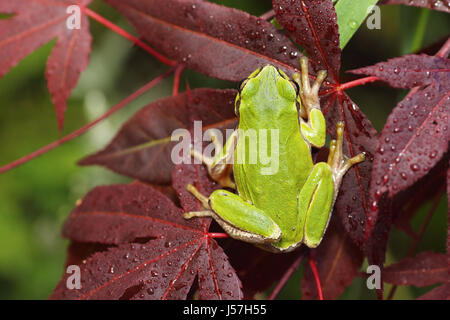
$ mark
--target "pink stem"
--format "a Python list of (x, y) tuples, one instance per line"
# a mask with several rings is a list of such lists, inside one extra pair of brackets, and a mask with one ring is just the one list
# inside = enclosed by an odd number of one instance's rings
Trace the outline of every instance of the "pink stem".
[(165, 57), (156, 51), (145, 43), (139, 39), (133, 36), (126, 31), (100, 15), (93, 11), (88, 8), (84, 8), (84, 12), (90, 17), (118, 34), (131, 41), (152, 55), (156, 58), (161, 62), (167, 65), (174, 66), (178, 63)]
[(449, 38), (443, 46), (436, 54), (436, 56), (443, 57), (441, 58), (446, 58), (448, 55), (450, 51), (450, 36)]
[(208, 236), (211, 238), (229, 238), (229, 235), (225, 233), (208, 233)]
[(309, 263), (314, 276), (318, 293), (318, 296), (319, 300), (324, 300), (321, 283), (320, 284), (320, 279), (318, 271), (316, 265), (314, 261), (311, 257), (308, 257)]
[(275, 15), (275, 13), (273, 9), (265, 13), (260, 16), (259, 18), (263, 20), (268, 20), (272, 19)]
[(173, 91), (173, 96), (179, 95), (178, 94), (179, 90), (180, 78), (182, 73), (184, 69), (184, 65), (180, 65), (176, 68), (174, 76)]
[(42, 148), (31, 153), (0, 168), (0, 174), (12, 169), (29, 161), (53, 149), (58, 146), (63, 144), (83, 134), (96, 124), (107, 118), (114, 113), (156, 85), (173, 72), (175, 68), (171, 68), (139, 89), (106, 112), (106, 113), (90, 123), (67, 135), (62, 138), (47, 145)]
[(345, 83), (339, 86), (338, 89), (342, 90), (342, 91), (350, 88), (366, 84), (372, 82), (380, 80), (375, 76), (370, 76), (368, 77), (367, 77), (359, 79)]

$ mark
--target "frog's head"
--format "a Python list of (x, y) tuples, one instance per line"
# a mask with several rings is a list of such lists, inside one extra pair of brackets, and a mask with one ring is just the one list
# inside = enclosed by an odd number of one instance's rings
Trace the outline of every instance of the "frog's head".
[(299, 88), (297, 84), (293, 81), (281, 70), (271, 65), (267, 65), (254, 71), (248, 78), (243, 80), (240, 85), (239, 92), (236, 98), (235, 109), (236, 114), (238, 115), (241, 102), (254, 102), (248, 104), (255, 107), (255, 108), (262, 107), (267, 104), (260, 102), (265, 101), (271, 103), (278, 99), (283, 98), (289, 101), (295, 102), (298, 94)]

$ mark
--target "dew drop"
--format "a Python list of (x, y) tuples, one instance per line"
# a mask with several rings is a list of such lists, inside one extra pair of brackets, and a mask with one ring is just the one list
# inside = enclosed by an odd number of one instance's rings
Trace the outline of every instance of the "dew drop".
[(289, 55), (291, 59), (293, 59), (297, 57), (298, 55), (298, 53), (294, 51), (291, 51)]
[[(378, 209), (378, 205), (377, 201), (373, 201), (371, 205), (371, 207), (372, 211), (376, 211)], [(370, 221), (372, 217), (370, 216), (368, 218)]]
[(377, 190), (375, 194), (375, 198), (378, 199), (380, 198), (382, 193), (381, 190)]
[(356, 21), (352, 19), (351, 19), (348, 24), (350, 25), (348, 26), (352, 29), (356, 29), (358, 26), (358, 25), (357, 21)]
[(287, 50), (287, 46), (283, 46), (279, 48), (279, 51), (280, 53), (288, 51)]

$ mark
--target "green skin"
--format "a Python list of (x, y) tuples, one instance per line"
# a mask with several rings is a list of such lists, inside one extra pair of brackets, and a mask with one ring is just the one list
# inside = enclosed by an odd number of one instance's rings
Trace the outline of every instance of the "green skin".
[[(212, 216), (231, 237), (255, 244), (271, 252), (289, 252), (303, 243), (312, 248), (319, 245), (325, 233), (342, 179), (346, 171), (353, 165), (364, 160), (364, 153), (350, 159), (342, 155), (343, 123), (337, 123), (337, 139), (331, 142), (328, 162), (312, 163), (311, 146), (320, 148), (325, 144), (326, 132), (325, 120), (320, 108), (318, 93), (321, 84), (326, 76), (326, 72), (319, 72), (314, 85), (310, 87), (307, 61), (304, 57), (301, 61), (302, 75), (295, 74), (293, 77), (300, 89), (300, 94), (296, 90), (296, 86), (288, 76), (270, 64), (252, 73), (242, 86), (236, 100), (236, 111), (239, 115), (239, 127), (229, 139), (223, 149), (214, 135), (212, 139), (216, 147), (216, 154), (214, 158), (208, 158), (192, 150), (192, 155), (205, 163), (212, 178), (224, 186), (232, 188), (237, 187), (238, 194), (222, 189), (216, 190), (207, 198), (199, 193), (191, 184), (186, 187), (202, 202), (206, 210), (185, 213), (184, 218)], [(249, 129), (256, 131), (258, 140), (260, 129), (270, 130), (277, 129), (279, 134), (278, 169), (274, 174), (263, 174), (262, 168), (267, 167), (258, 161), (252, 164), (237, 159), (249, 159), (249, 142), (238, 137)], [(234, 162), (233, 166), (226, 164), (234, 152)], [(230, 170), (233, 169), (235, 185), (230, 178)], [(301, 104), (300, 115), (296, 105)]]

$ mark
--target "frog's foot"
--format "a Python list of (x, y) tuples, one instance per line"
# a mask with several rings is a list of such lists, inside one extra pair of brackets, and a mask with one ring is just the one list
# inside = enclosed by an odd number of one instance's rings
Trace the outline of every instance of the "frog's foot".
[[(215, 151), (215, 156), (214, 158), (203, 155), (202, 153), (194, 149), (191, 149), (190, 152), (192, 156), (203, 163), (207, 168), (209, 176), (215, 181), (222, 185), (222, 186), (227, 187), (234, 189), (236, 188), (235, 183), (231, 180), (232, 161), (231, 161), (234, 150), (235, 140), (237, 136), (234, 134), (229, 138), (234, 140), (228, 142), (224, 149), (214, 131), (210, 132), (211, 140), (214, 145)], [(229, 146), (230, 143), (233, 146)]]
[(335, 190), (338, 190), (343, 177), (348, 170), (354, 165), (364, 161), (365, 159), (365, 153), (361, 153), (351, 158), (349, 158), (343, 154), (343, 146), (344, 124), (343, 122), (337, 122), (337, 139), (331, 141), (329, 154), (328, 159), (328, 163), (332, 170), (334, 183), (335, 185)]
[(182, 216), (186, 219), (190, 219), (196, 217), (211, 217), (215, 216), (209, 204), (209, 198), (205, 196), (196, 189), (192, 184), (187, 184), (186, 189), (196, 198), (200, 201), (202, 205), (206, 210), (197, 211), (185, 212)]
[(211, 208), (209, 204), (209, 199), (198, 191), (192, 184), (188, 184), (186, 187), (187, 190), (196, 198), (201, 202), (204, 208), (210, 210)]
[(306, 111), (306, 115), (309, 115), (310, 111), (314, 109), (320, 109), (319, 92), (320, 87), (327, 76), (327, 72), (324, 70), (319, 71), (317, 75), (316, 79), (312, 87), (310, 86), (308, 64), (308, 58), (303, 56), (300, 60), (301, 72), (301, 76), (296, 72), (293, 76), (294, 81), (298, 83), (300, 87), (300, 95), (302, 106), (306, 109), (302, 112)]

